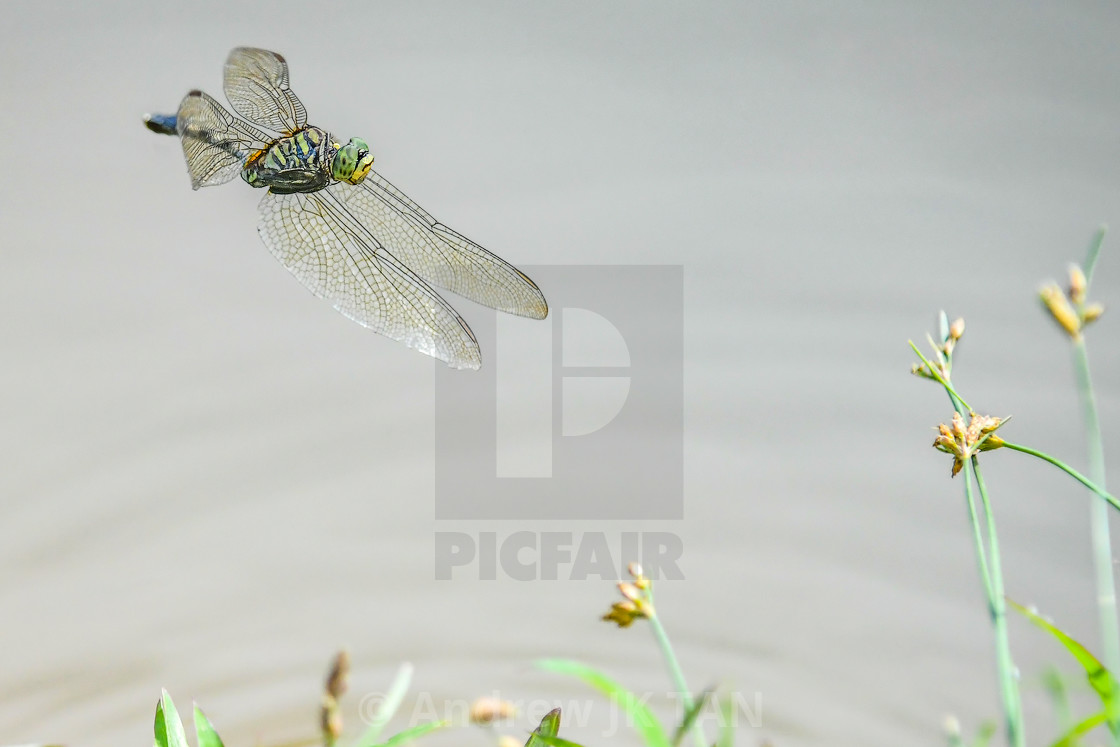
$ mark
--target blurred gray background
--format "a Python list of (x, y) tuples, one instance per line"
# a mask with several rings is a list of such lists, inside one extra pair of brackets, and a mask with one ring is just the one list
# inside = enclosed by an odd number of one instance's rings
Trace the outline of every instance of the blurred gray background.
[[(417, 665), (415, 690), (439, 702), (497, 691), (511, 698), (585, 698), (581, 685), (532, 670), (533, 659), (560, 654), (597, 663), (640, 692), (669, 688), (647, 629), (616, 630), (597, 620), (616, 596), (610, 582), (433, 581), (433, 369), (432, 361), (348, 322), (301, 289), (255, 236), (257, 195), (239, 182), (192, 193), (178, 144), (140, 126), (145, 111), (171, 111), (191, 87), (220, 95), (222, 63), (231, 47), (251, 44), (283, 52), (313, 123), (370, 141), (380, 172), (442, 220), (516, 264), (683, 264), (685, 281), (685, 520), (557, 526), (561, 529), (673, 531), (684, 539), (683, 581), (661, 583), (657, 601), (694, 688), (720, 681), (763, 699), (762, 728), (743, 730), (740, 744), (798, 745), (939, 744), (942, 716), (955, 712), (969, 729), (999, 713), (990, 635), (961, 495), (948, 458), (929, 449), (934, 425), (950, 415), (943, 392), (910, 376), (906, 340), (933, 331), (938, 308), (968, 320), (955, 381), (978, 409), (1015, 418), (1008, 437), (1085, 463), (1068, 346), (1037, 307), (1036, 286), (1080, 258), (1099, 223), (1120, 221), (1120, 8), (1111, 2), (1032, 5), (598, 2), (546, 3), (63, 3), (7, 4), (0, 32), (0, 121), (5, 132), (0, 305), (0, 740), (95, 745), (148, 743), (158, 689), (201, 702), (229, 744), (269, 744), (314, 733), (320, 679), (335, 648), (348, 645), (356, 661), (350, 723), (361, 695), (384, 688), (402, 659)], [(998, 514), (1008, 591), (1097, 649), (1086, 493), (1044, 465), (1012, 453), (984, 458)], [(1064, 652), (1020, 619), (1010, 622), (1034, 743), (1056, 735), (1038, 676), (1049, 662), (1076, 676)], [(1107, 315), (1089, 337), (1112, 473), (1119, 474), (1117, 320)], [(1120, 286), (1120, 237), (1107, 239), (1094, 296), (1115, 308)], [(564, 734), (593, 742), (637, 743), (630, 732), (606, 740), (594, 724)], [(456, 733), (443, 743), (487, 745), (486, 734)], [(454, 298), (468, 320), (485, 310)]]

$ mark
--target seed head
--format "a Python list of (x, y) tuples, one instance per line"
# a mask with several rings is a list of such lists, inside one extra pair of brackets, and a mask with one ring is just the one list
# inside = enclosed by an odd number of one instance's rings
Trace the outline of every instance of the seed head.
[(954, 478), (962, 469), (965, 462), (978, 452), (987, 451), (1002, 447), (1005, 442), (994, 433), (1007, 419), (970, 413), (970, 422), (966, 425), (962, 416), (955, 412), (950, 425), (938, 424), (938, 434), (932, 446), (937, 449), (954, 457), (951, 474)]
[(602, 616), (602, 621), (614, 622), (621, 628), (629, 627), (635, 619), (643, 618), (647, 616), (637, 604), (628, 600), (613, 603), (609, 612)]

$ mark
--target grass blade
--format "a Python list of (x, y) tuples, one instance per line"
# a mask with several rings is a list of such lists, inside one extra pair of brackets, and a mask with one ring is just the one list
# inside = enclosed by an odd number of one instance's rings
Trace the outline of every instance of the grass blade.
[(1034, 612), (1009, 599), (1008, 604), (1026, 617), (1038, 627), (1049, 633), (1063, 645), (1084, 669), (1090, 685), (1100, 698), (1104, 707), (1104, 716), (1115, 733), (1117, 724), (1120, 724), (1120, 685), (1109, 671), (1080, 643), (1069, 636), (1057, 627)]
[(383, 743), (378, 747), (397, 747), (406, 744), (419, 738), (424, 735), (439, 729), (449, 726), (449, 722), (445, 721), (435, 721), (413, 727), (399, 733), (390, 738)]
[(208, 719), (195, 703), (194, 710), (194, 719), (196, 734), (196, 739), (198, 747), (224, 747), (223, 742)]
[(1087, 718), (1075, 726), (1060, 739), (1052, 744), (1052, 747), (1072, 747), (1078, 743), (1078, 738), (1089, 732), (1101, 724), (1105, 722), (1105, 714), (1103, 711)]
[(713, 691), (710, 688), (702, 692), (689, 711), (685, 713), (681, 723), (676, 730), (672, 739), (672, 747), (679, 747), (685, 736), (695, 723), (701, 712), (711, 699), (713, 695)]
[(354, 747), (371, 747), (377, 744), (381, 733), (398, 709), (410, 685), (413, 672), (412, 664), (406, 662), (401, 665), (393, 682), (382, 700), (367, 729), (358, 740), (354, 743)]
[(560, 659), (548, 659), (536, 662), (539, 668), (552, 672), (574, 676), (604, 694), (624, 710), (634, 727), (641, 735), (647, 747), (672, 747), (664, 730), (647, 705), (634, 694), (598, 670), (578, 662)]
[(720, 700), (720, 729), (717, 743), (717, 747), (733, 747), (734, 739), (734, 729), (736, 716), (733, 704), (731, 698), (725, 697)]
[(157, 704), (154, 726), (155, 743), (156, 747), (188, 747), (183, 725), (171, 698), (168, 692), (164, 689), (160, 700)]

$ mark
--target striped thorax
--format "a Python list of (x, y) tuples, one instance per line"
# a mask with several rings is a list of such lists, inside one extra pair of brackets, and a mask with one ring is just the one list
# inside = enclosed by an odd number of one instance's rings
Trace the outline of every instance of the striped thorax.
[(278, 139), (265, 149), (257, 151), (247, 159), (241, 173), (243, 179), (252, 187), (269, 187), (272, 192), (279, 194), (316, 192), (339, 180), (358, 185), (372, 168), (373, 158), (364, 140), (353, 138), (345, 145), (339, 145), (329, 133), (317, 127), (307, 126), (291, 135)]

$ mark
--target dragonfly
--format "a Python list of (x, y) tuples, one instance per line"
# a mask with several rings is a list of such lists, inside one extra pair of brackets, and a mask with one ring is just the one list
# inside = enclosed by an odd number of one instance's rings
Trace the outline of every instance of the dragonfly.
[(479, 369), (482, 360), (477, 339), (461, 315), (435, 290), (436, 286), (496, 310), (534, 319), (546, 318), (549, 307), (540, 289), (529, 277), (499, 257), (441, 223), (376, 172), (367, 142), (354, 136), (345, 144), (326, 130), (308, 124), (306, 109), (290, 87), (288, 64), (282, 55), (261, 48), (234, 48), (224, 66), (223, 90), (238, 119), (204, 91), (192, 90), (183, 99), (175, 114), (149, 114), (144, 122), (151, 131), (180, 138), (193, 189), (227, 183), (239, 175), (249, 186), (266, 190), (258, 209), (258, 232), (266, 247), (302, 284), (351, 320), (459, 369)]

